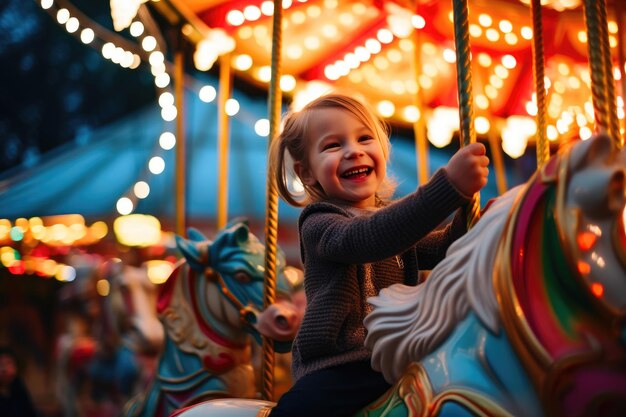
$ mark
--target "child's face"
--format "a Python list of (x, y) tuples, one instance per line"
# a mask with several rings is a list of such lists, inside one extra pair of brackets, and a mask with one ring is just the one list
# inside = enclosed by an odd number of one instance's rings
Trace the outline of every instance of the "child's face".
[(375, 207), (375, 194), (386, 176), (386, 162), (381, 143), (369, 128), (349, 111), (338, 108), (313, 109), (310, 126), (308, 149), (308, 169), (302, 169), (301, 165), (295, 164), (296, 170), (305, 184), (312, 185), (319, 183), (328, 197), (358, 207)]

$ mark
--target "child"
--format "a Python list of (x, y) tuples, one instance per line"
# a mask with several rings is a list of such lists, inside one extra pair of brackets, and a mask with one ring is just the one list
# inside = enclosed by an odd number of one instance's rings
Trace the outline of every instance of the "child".
[[(432, 231), (456, 210), (466, 205), (471, 197), (487, 183), (488, 161), (483, 144), (473, 144), (459, 150), (444, 168), (438, 170), (428, 183), (396, 202), (386, 202), (395, 189), (385, 172), (391, 146), (386, 129), (366, 105), (346, 95), (330, 94), (311, 102), (300, 111), (288, 114), (284, 120), (282, 132), (270, 147), (270, 170), (276, 179), (280, 196), (292, 205), (306, 206), (299, 218), (300, 246), (305, 275), (304, 284), (308, 304), (302, 324), (293, 346), (292, 372), (295, 385), (280, 398), (270, 417), (349, 416), (376, 399), (390, 387), (379, 373), (370, 368), (371, 353), (363, 345), (366, 333), (362, 320), (371, 309), (366, 299), (393, 283), (418, 284), (418, 268), (431, 269), (443, 258), (449, 245), (466, 231), (466, 210), (458, 210), (452, 222), (440, 230)], [(304, 186), (306, 197), (299, 201), (291, 190), (285, 164), (289, 157), (293, 159), (293, 170)]]

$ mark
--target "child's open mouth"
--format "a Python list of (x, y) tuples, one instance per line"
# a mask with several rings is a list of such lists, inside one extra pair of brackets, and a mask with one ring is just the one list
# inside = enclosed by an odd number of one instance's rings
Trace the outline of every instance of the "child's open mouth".
[(341, 177), (347, 179), (355, 179), (367, 177), (372, 171), (374, 169), (370, 167), (361, 166), (363, 167), (359, 167), (348, 170), (341, 174)]

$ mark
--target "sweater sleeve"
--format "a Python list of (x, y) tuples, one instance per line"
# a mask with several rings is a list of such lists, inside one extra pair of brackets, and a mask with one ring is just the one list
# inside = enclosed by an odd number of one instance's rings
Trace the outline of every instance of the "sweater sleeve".
[(303, 210), (299, 220), (300, 237), (308, 255), (335, 262), (350, 264), (359, 264), (380, 261), (405, 251), (433, 230), (455, 210), (468, 201), (450, 182), (444, 170), (440, 168), (429, 182), (407, 196), (370, 214), (361, 216), (353, 216), (346, 210), (330, 203), (314, 203)]
[(467, 215), (465, 209), (459, 209), (452, 220), (447, 225), (432, 232), (417, 242), (415, 249), (418, 262), (419, 268), (428, 270), (432, 269), (445, 257), (447, 250), (452, 243), (467, 231)]

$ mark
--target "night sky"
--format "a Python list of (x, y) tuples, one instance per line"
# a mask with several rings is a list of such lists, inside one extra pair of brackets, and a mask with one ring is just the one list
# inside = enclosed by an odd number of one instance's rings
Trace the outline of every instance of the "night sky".
[[(41, 155), (65, 143), (73, 141), (79, 142), (88, 140), (90, 132), (119, 118), (125, 114), (155, 100), (156, 92), (148, 66), (141, 66), (136, 70), (125, 69), (103, 58), (99, 51), (81, 42), (78, 37), (70, 34), (50, 15), (39, 6), (39, 1), (27, 0), (2, 0), (0, 4), (0, 83), (0, 177), (6, 177), (18, 170), (25, 169), (36, 164)], [(112, 28), (108, 1), (73, 0), (72, 4), (103, 27)]]

